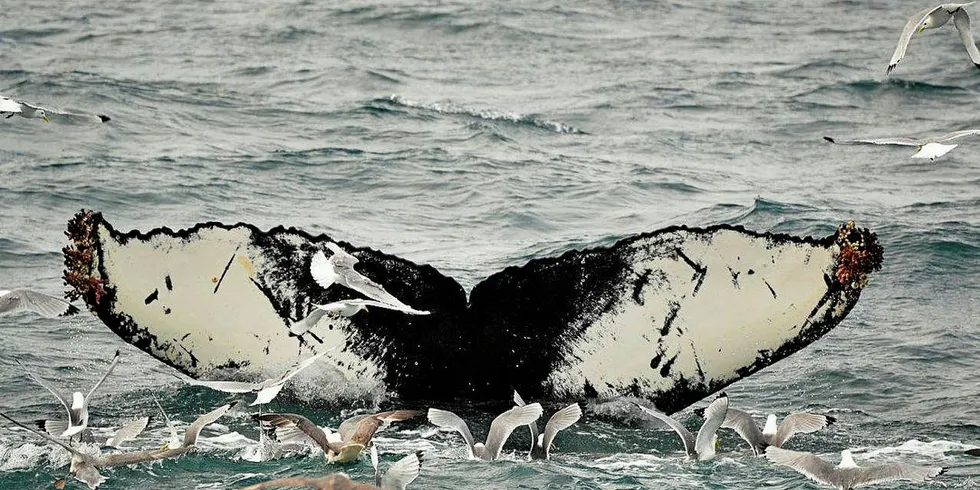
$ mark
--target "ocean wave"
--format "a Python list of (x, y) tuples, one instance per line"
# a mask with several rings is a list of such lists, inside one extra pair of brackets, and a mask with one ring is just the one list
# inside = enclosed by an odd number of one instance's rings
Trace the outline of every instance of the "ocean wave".
[(445, 115), (454, 115), (474, 118), (487, 121), (508, 123), (523, 126), (528, 126), (561, 134), (589, 134), (582, 130), (563, 123), (541, 118), (537, 116), (503, 111), (492, 109), (475, 110), (451, 102), (443, 103), (436, 102), (426, 103), (411, 100), (399, 95), (392, 95), (386, 98), (372, 100), (372, 104), (388, 105), (432, 112)]

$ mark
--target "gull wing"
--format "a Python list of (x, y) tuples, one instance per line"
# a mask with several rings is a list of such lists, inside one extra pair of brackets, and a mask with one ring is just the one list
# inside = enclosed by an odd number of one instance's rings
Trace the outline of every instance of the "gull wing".
[(231, 404), (227, 404), (201, 416), (192, 423), (186, 430), (182, 445), (184, 448), (194, 446), (201, 431), (204, 427), (214, 422), (226, 413), (231, 408)]
[(77, 313), (78, 309), (66, 300), (47, 294), (25, 289), (18, 289), (9, 291), (0, 291), (0, 313), (5, 313), (29, 310), (42, 316), (52, 318), (69, 314)]
[(335, 449), (332, 446), (323, 430), (318, 426), (305, 417), (297, 414), (285, 413), (267, 413), (253, 417), (259, 420), (268, 423), (277, 429), (280, 427), (294, 427), (300, 430), (304, 433), (311, 439), (325, 452), (332, 450), (339, 453), (339, 448)]
[(868, 485), (892, 481), (903, 480), (915, 482), (923, 482), (935, 477), (944, 472), (944, 468), (940, 467), (926, 467), (914, 465), (902, 464), (886, 464), (876, 466), (857, 468), (848, 470), (854, 472), (853, 486)]
[[(345, 442), (350, 442), (368, 445), (377, 429), (385, 422), (403, 421), (417, 416), (420, 412), (413, 410), (396, 410), (373, 414), (365, 416), (356, 416), (344, 421), (338, 429), (338, 431)], [(357, 419), (355, 424), (353, 419)]]
[(312, 258), (310, 264), (310, 273), (316, 283), (324, 289), (328, 289), (334, 282), (331, 277), (334, 266), (331, 264), (322, 251), (317, 251)]
[(860, 144), (877, 145), (888, 145), (911, 146), (921, 146), (926, 141), (903, 137), (893, 138), (865, 139), (840, 139), (824, 136), (824, 139), (834, 144), (847, 145), (856, 145)]
[(391, 466), (381, 479), (377, 486), (384, 490), (404, 490), (419, 476), (423, 454), (422, 450), (416, 452), (402, 458)]
[(429, 315), (430, 311), (418, 310), (403, 304), (399, 305), (387, 303), (381, 301), (358, 299), (348, 299), (320, 305), (315, 305), (316, 309), (324, 310), (324, 313), (330, 312), (336, 314), (335, 312), (342, 309), (347, 306), (354, 306), (375, 307), (399, 311), (409, 314), (420, 315)]
[(1, 411), (0, 416), (20, 427), (41, 437), (69, 451), (73, 456), (78, 458), (85, 462), (90, 462), (93, 458), (76, 450), (69, 445), (50, 436), (42, 432), (33, 429), (13, 419)]
[(548, 421), (544, 429), (543, 436), (542, 445), (547, 453), (558, 431), (566, 429), (578, 421), (582, 415), (582, 411), (578, 403), (574, 403), (554, 413)]
[(930, 14), (944, 7), (940, 6), (928, 8), (921, 10), (915, 14), (909, 19), (904, 27), (896, 47), (890, 60), (885, 74), (890, 74), (897, 64), (904, 58), (909, 42), (920, 26)]
[(248, 406), (262, 405), (270, 402), (277, 396), (284, 386), (284, 382), (280, 381), (275, 383), (260, 390), (257, 394), (256, 399)]
[(687, 454), (691, 457), (696, 459), (697, 455), (695, 448), (695, 437), (688, 429), (678, 422), (665, 414), (655, 410), (650, 409), (641, 405), (636, 404), (643, 412), (658, 419), (667, 425), (677, 433), (681, 437)]
[(748, 443), (749, 443), (756, 455), (760, 454), (766, 445), (763, 439), (763, 434), (750, 414), (737, 409), (729, 408), (721, 427), (732, 429)]
[(74, 474), (75, 478), (84, 483), (91, 489), (96, 489), (108, 479), (100, 474), (98, 470), (93, 465), (83, 462), (74, 466)]
[(809, 413), (790, 413), (782, 422), (779, 426), (775, 435), (770, 442), (772, 445), (781, 446), (795, 434), (800, 433), (810, 433), (824, 428), (832, 424), (837, 420), (834, 417)]
[(499, 455), (505, 442), (516, 428), (525, 425), (535, 422), (542, 414), (543, 410), (539, 403), (533, 403), (520, 407), (515, 407), (510, 409), (499, 415), (492, 421), (486, 441), (485, 445), (486, 449), (492, 460), (496, 459)]
[(379, 458), (376, 446), (372, 445), (370, 451), (370, 457), (374, 471), (375, 481), (375, 485), (379, 487), (381, 486), (381, 475), (379, 465)]
[[(533, 423), (528, 424), (531, 436), (531, 451), (536, 447), (538, 440), (538, 427), (536, 422), (531, 422)], [(523, 399), (515, 389), (514, 394), (514, 401), (516, 406), (520, 407), (527, 405)]]
[(68, 430), (69, 426), (68, 422), (57, 420), (48, 419), (44, 420), (39, 420), (35, 423), (40, 429), (44, 430), (48, 435), (59, 436)]
[(729, 403), (727, 395), (723, 394), (719, 397), (711, 402), (705, 411), (704, 421), (698, 432), (695, 443), (695, 450), (698, 455), (705, 455), (714, 452), (714, 440), (716, 432), (720, 428), (726, 417)]
[(123, 442), (129, 441), (134, 439), (141, 434), (148, 424), (149, 420), (149, 417), (141, 417), (133, 420), (125, 424), (110, 438), (106, 442), (106, 446), (120, 447)]
[(953, 13), (954, 24), (961, 40), (964, 44), (971, 60), (978, 69), (980, 69), (980, 51), (977, 47), (972, 34), (970, 17), (967, 11), (961, 7)]
[(349, 441), (357, 429), (359, 423), (365, 419), (374, 415), (372, 414), (361, 414), (350, 417), (342, 422), (337, 429), (337, 431), (342, 441)]
[(789, 467), (806, 476), (815, 482), (837, 487), (841, 479), (841, 475), (839, 469), (830, 463), (808, 452), (800, 452), (782, 449), (775, 446), (769, 446), (765, 452), (765, 457), (775, 464)]
[(22, 104), (6, 96), (0, 96), (0, 112), (7, 113), (18, 113), (22, 112)]
[(388, 308), (406, 312), (420, 312), (414, 314), (428, 314), (428, 311), (423, 312), (414, 309), (407, 305), (385, 290), (382, 286), (363, 275), (352, 269), (344, 271), (348, 287), (372, 299), (388, 305)]
[(281, 376), (279, 382), (283, 383), (295, 376), (300, 372), (312, 365), (333, 348), (331, 348), (299, 362)]
[(464, 439), (466, 443), (470, 458), (474, 458), (473, 450), (474, 442), (473, 437), (466, 423), (462, 419), (452, 412), (433, 408), (429, 408), (427, 416), (429, 422), (438, 427), (447, 429), (451, 429), (459, 433)]
[(104, 382), (114, 369), (118, 363), (120, 355), (120, 351), (117, 349), (109, 366), (105, 373), (93, 387), (85, 397), (83, 401), (83, 406), (87, 406), (90, 398), (94, 393)]
[(71, 416), (71, 411), (70, 406), (66, 400), (58, 393), (45, 381), (28, 370), (19, 360), (15, 360), (25, 372), (34, 382), (48, 390), (52, 394), (55, 396), (64, 407), (69, 416), (69, 421)]
[(293, 335), (300, 336), (304, 334), (316, 325), (327, 312), (317, 306), (304, 318), (290, 324), (289, 326), (289, 330)]
[(967, 136), (976, 135), (980, 135), (980, 130), (974, 130), (964, 130), (951, 132), (937, 137), (933, 139), (933, 142), (941, 143), (955, 139)]
[(191, 378), (180, 378), (187, 384), (206, 387), (218, 391), (237, 394), (244, 393), (251, 393), (261, 389), (261, 385), (256, 383), (241, 382), (233, 381), (210, 381), (198, 380)]
[(176, 447), (180, 445), (181, 439), (178, 434), (175, 427), (172, 422), (155, 396), (151, 396), (158, 407), (158, 408), (163, 416), (171, 436), (170, 441), (165, 445), (169, 446)]
[(338, 244), (331, 242), (327, 242), (326, 246), (332, 253), (330, 260), (335, 266), (351, 268), (360, 261), (356, 257), (342, 249)]

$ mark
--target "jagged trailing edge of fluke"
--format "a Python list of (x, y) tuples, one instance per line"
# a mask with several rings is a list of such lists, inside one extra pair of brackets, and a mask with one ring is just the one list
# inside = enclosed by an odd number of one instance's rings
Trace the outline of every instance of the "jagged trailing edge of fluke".
[[(490, 275), (466, 294), (461, 285), (430, 266), (283, 226), (264, 231), (247, 224), (200, 223), (189, 229), (118, 232), (99, 213), (83, 210), (68, 222), (64, 277), (71, 299), (83, 298), (90, 310), (123, 339), (192, 377), (206, 377), (225, 372), (260, 376), (337, 345), (318, 365), (328, 370), (331, 387), (355, 394), (366, 380), (406, 399), (508, 399), (512, 389), (541, 400), (573, 400), (627, 395), (649, 398), (665, 413), (676, 411), (807, 346), (838, 324), (855, 304), (871, 273), (881, 268), (883, 252), (875, 234), (848, 221), (821, 239), (749, 231), (729, 224), (698, 228), (676, 226), (623, 238), (614, 244), (535, 259)], [(334, 243), (358, 259), (357, 270), (402, 301), (431, 315), (414, 315), (378, 308), (349, 317), (327, 315), (301, 336), (291, 335), (289, 325), (306, 317), (315, 305), (358, 297), (357, 293), (337, 285), (324, 290), (311, 278), (310, 261), (316, 252), (330, 253), (326, 243)]]

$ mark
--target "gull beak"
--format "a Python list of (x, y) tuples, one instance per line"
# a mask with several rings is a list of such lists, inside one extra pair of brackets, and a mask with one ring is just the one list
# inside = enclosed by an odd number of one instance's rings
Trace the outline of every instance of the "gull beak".
[(721, 443), (719, 439), (715, 439), (714, 442), (714, 447), (716, 451), (720, 450), (721, 448)]
[(50, 119), (45, 115), (41, 117), (43, 118), (42, 119), (46, 122), (50, 122)]
[(917, 34), (923, 32), (926, 28), (925, 24), (920, 24), (916, 30), (916, 32)]

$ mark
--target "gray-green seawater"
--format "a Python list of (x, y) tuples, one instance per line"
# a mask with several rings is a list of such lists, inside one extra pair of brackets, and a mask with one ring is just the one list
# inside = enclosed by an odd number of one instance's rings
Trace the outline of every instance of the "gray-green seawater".
[[(793, 440), (790, 445), (836, 459), (840, 449), (854, 448), (858, 463), (900, 461), (950, 467), (934, 484), (894, 484), (890, 488), (980, 488), (980, 460), (960, 453), (980, 443), (980, 301), (980, 142), (967, 141), (937, 162), (911, 160), (907, 148), (831, 146), (821, 136), (914, 136), (977, 127), (980, 80), (952, 26), (924, 33), (890, 78), (884, 71), (905, 20), (925, 5), (910, 1), (714, 2), (610, 1), (528, 2), (101, 1), (7, 1), (0, 4), (0, 93), (44, 105), (106, 113), (114, 119), (104, 126), (19, 119), (0, 120), (0, 286), (60, 291), (64, 222), (81, 207), (99, 210), (119, 229), (188, 226), (205, 220), (296, 226), (429, 264), (469, 286), (505, 266), (674, 224), (738, 223), (752, 229), (824, 236), (848, 218), (879, 232), (886, 260), (847, 319), (827, 336), (795, 355), (726, 389), (733, 405), (756, 415), (813, 409), (839, 418), (830, 429)], [(386, 463), (413, 449), (427, 450), (417, 489), (496, 488), (819, 488), (794, 472), (755, 458), (733, 433), (723, 433), (723, 455), (707, 463), (685, 463), (677, 436), (615, 408), (590, 407), (584, 420), (559, 436), (553, 462), (524, 462), (527, 432), (517, 431), (502, 462), (463, 461), (458, 435), (434, 434), (423, 421), (396, 425), (376, 438)], [(63, 414), (54, 398), (30, 382), (13, 361), (17, 358), (60, 386), (87, 391), (117, 347), (124, 359), (93, 401), (93, 426), (115, 426), (130, 416), (156, 414), (152, 394), (183, 424), (229, 398), (180, 384), (163, 365), (117, 338), (97, 320), (84, 313), (64, 322), (21, 315), (0, 317), (0, 409), (24, 421)], [(180, 459), (107, 471), (106, 488), (236, 488), (278, 475), (322, 475), (334, 470), (316, 456), (252, 463), (242, 459), (259, 435), (252, 420), (240, 413), (205, 431), (201, 451)], [(25, 434), (0, 430), (0, 489), (47, 488), (67, 473), (67, 457)], [(330, 386), (301, 388), (270, 408), (297, 411), (334, 426), (351, 411), (331, 404)], [(480, 409), (449, 405), (470, 420), (480, 438), (491, 416)], [(141, 445), (158, 446), (166, 434), (157, 415)], [(356, 479), (370, 481), (366, 460), (343, 469)], [(693, 428), (697, 422), (688, 410), (679, 414)]]

